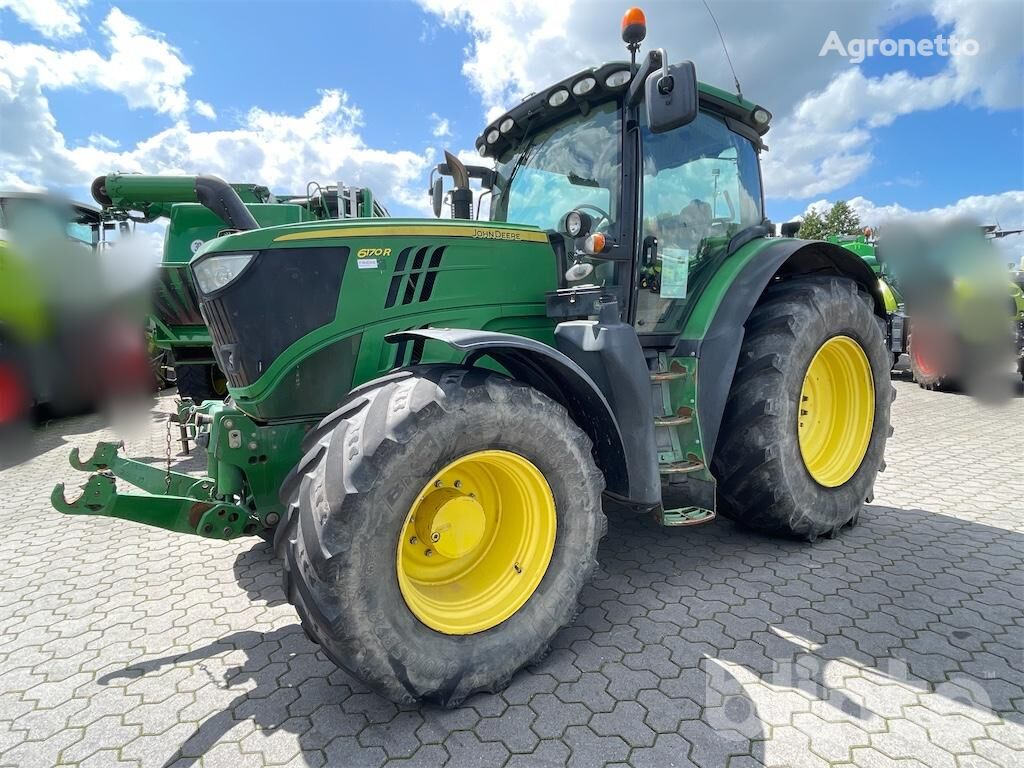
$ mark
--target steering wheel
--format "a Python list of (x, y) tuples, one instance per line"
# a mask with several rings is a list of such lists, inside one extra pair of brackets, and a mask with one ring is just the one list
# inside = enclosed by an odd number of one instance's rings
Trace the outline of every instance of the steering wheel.
[(598, 223), (602, 220), (610, 220), (610, 215), (602, 209), (595, 205), (591, 204), (582, 204), (575, 207), (575, 210), (591, 209), (599, 215), (594, 219), (593, 224), (594, 229), (596, 230)]

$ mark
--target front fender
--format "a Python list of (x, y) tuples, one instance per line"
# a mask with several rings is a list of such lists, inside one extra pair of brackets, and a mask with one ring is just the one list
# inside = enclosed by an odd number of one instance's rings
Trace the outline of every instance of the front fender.
[(607, 490), (627, 499), (631, 498), (628, 466), (621, 431), (610, 404), (591, 377), (571, 359), (554, 348), (532, 339), (511, 334), (476, 330), (431, 328), (392, 333), (385, 337), (388, 342), (394, 343), (404, 340), (430, 340), (440, 342), (464, 353), (466, 362), (471, 364), (483, 356), (491, 357), (515, 378), (537, 389), (566, 408), (575, 422), (587, 433), (593, 443), (595, 460), (605, 476)]

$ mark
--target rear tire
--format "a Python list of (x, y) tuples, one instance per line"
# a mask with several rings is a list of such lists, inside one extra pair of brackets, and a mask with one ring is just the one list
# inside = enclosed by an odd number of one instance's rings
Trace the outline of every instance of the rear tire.
[[(607, 527), (601, 504), (603, 478), (592, 458), (590, 440), (560, 405), (530, 387), (489, 371), (451, 366), (425, 366), (391, 374), (354, 391), (345, 404), (307, 437), (306, 455), (282, 486), (289, 517), (276, 542), (286, 556), (286, 591), (306, 631), (337, 664), (396, 702), (427, 700), (453, 707), (475, 692), (501, 689), (518, 669), (543, 655), (555, 633), (575, 618), (579, 593), (595, 569), (597, 546)], [(410, 537), (407, 526), (444, 469), (480, 452), (510, 452), (528, 460), (544, 477), (554, 502), (553, 549), (536, 585), (516, 612), (491, 627), (465, 634), (438, 632), (418, 617), (403, 591), (402, 548)], [(457, 578), (452, 584), (459, 604), (471, 590), (469, 579)], [(513, 513), (508, 501), (498, 516), (500, 520)], [(482, 563), (498, 545), (493, 543), (481, 558)]]
[[(890, 427), (890, 404), (895, 392), (889, 380), (890, 358), (885, 343), (882, 321), (874, 314), (870, 298), (851, 280), (837, 277), (802, 277), (771, 286), (746, 323), (746, 332), (724, 414), (712, 468), (718, 481), (719, 511), (743, 526), (771, 533), (813, 540), (822, 535), (833, 535), (856, 519), (865, 500), (871, 501), (876, 473), (884, 467), (883, 454)], [(848, 478), (833, 481), (819, 472), (817, 480), (803, 456), (798, 425), (802, 417), (805, 377), (816, 355), (829, 341), (847, 346), (857, 358), (866, 360), (865, 379), (869, 376), (874, 402), (862, 408), (863, 455), (856, 464), (856, 449), (849, 453)], [(839, 418), (856, 410), (840, 397), (836, 399)]]
[(174, 367), (179, 398), (190, 398), (198, 404), (206, 400), (223, 400), (227, 394), (226, 381), (217, 364), (179, 364)]

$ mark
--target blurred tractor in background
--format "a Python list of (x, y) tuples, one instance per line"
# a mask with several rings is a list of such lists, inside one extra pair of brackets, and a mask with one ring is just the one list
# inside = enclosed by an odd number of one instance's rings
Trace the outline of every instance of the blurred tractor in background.
[(40, 193), (12, 192), (0, 194), (0, 431), (0, 446), (7, 460), (24, 445), (33, 408), (44, 404), (51, 413), (65, 414), (102, 404), (112, 398), (140, 394), (151, 387), (142, 325), (147, 281), (137, 270), (134, 279), (116, 266), (108, 237), (116, 229), (124, 236), (130, 227), (105, 221), (98, 208)]
[(925, 389), (959, 390), (986, 396), (1002, 391), (1011, 356), (1019, 356), (1021, 315), (1020, 288), (1011, 282), (1007, 298), (1007, 271), (992, 241), (995, 229), (966, 222), (956, 223), (928, 230), (904, 225), (890, 227), (886, 233), (884, 254), (885, 272), (905, 299), (908, 329), (906, 348), (914, 380)]

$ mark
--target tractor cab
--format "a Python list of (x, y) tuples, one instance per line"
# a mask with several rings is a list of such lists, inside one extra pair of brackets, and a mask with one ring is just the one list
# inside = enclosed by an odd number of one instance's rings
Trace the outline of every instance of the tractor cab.
[[(549, 232), (558, 260), (564, 318), (588, 303), (577, 301), (581, 291), (615, 296), (623, 320), (633, 325), (646, 346), (672, 346), (693, 307), (687, 299), (733, 249), (771, 231), (766, 225), (758, 154), (771, 117), (765, 108), (697, 81), (692, 62), (669, 66), (664, 49), (650, 52), (642, 63), (614, 62), (583, 70), (528, 98), (487, 126), (475, 142), (480, 155), (495, 162), (493, 174), (486, 177), (480, 168), (469, 166), (467, 175), (480, 177), (490, 191), (490, 221), (532, 225)], [(642, 41), (642, 30), (626, 41), (632, 46)]]

